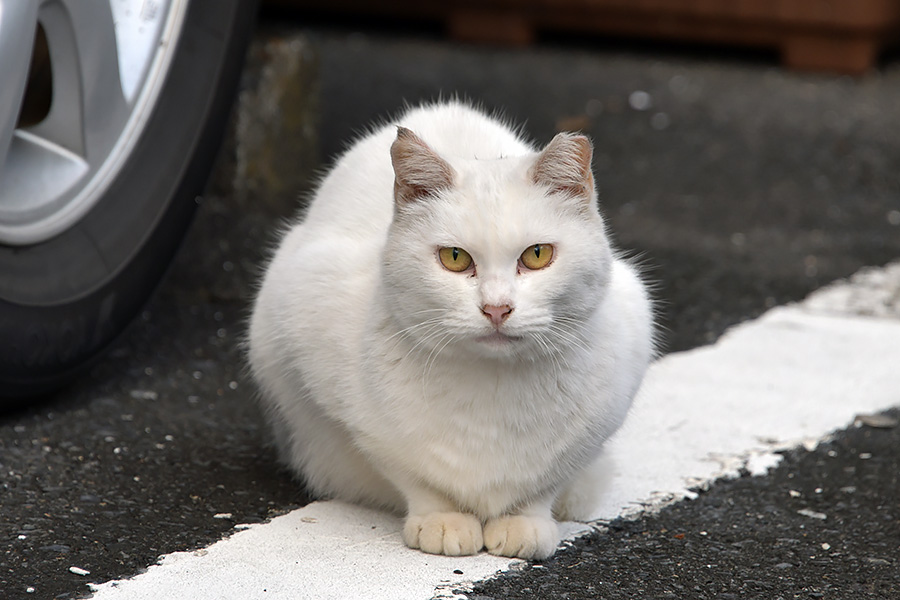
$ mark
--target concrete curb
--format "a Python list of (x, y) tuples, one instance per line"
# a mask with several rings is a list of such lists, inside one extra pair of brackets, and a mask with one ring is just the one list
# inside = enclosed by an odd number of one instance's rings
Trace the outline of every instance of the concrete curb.
[[(831, 431), (849, 425), (857, 415), (900, 406), (900, 262), (881, 269), (873, 269), (813, 294), (803, 303), (773, 309), (760, 318), (732, 329), (714, 345), (667, 356), (653, 364), (628, 422), (610, 444), (605, 455), (608, 466), (601, 503), (593, 513), (598, 522), (635, 515), (696, 493), (692, 490), (746, 469), (759, 475), (779, 461), (776, 451), (801, 444), (814, 445)], [(400, 538), (400, 520), (384, 514), (336, 502), (315, 503), (261, 525), (238, 526), (239, 532), (200, 551), (163, 556), (159, 564), (133, 579), (110, 582), (94, 587), (97, 600), (189, 597), (198, 600), (226, 598), (415, 599), (459, 597), (474, 582), (522, 563), (485, 554), (460, 558), (427, 555), (405, 548)], [(569, 539), (586, 530), (586, 525), (563, 524)]]

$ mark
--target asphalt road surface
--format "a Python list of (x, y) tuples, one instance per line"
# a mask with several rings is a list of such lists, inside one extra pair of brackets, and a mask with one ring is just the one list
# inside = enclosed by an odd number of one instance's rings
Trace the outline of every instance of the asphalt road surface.
[[(451, 94), (469, 97), (522, 123), (535, 139), (544, 143), (560, 128), (580, 128), (593, 137), (602, 206), (619, 247), (640, 256), (656, 286), (667, 353), (711, 343), (729, 327), (870, 265), (884, 265), (900, 255), (900, 64), (893, 60), (862, 80), (786, 73), (765, 56), (712, 57), (670, 48), (631, 49), (557, 40), (521, 51), (455, 45), (436, 37), (399, 32), (312, 27), (263, 21), (257, 43), (297, 36), (314, 59), (315, 131), (319, 157), (333, 156), (353, 133), (409, 103)], [(89, 374), (45, 403), (0, 417), (0, 598), (77, 598), (89, 593), (88, 583), (135, 576), (168, 552), (201, 548), (229, 534), (234, 524), (264, 521), (309, 502), (304, 490), (276, 465), (243, 363), (241, 343), (254, 281), (273, 232), (295, 207), (268, 201), (265, 188), (239, 197), (229, 188), (230, 174), (219, 172), (201, 205), (192, 231), (166, 280), (143, 314)], [(900, 598), (899, 427), (851, 428), (814, 452), (794, 451), (770, 475), (720, 482), (693, 501), (679, 503), (654, 516), (615, 522), (548, 560), (477, 586), (470, 598)], [(233, 168), (230, 147), (221, 161), (220, 172)], [(259, 64), (248, 66), (247, 87), (257, 79)], [(829, 516), (824, 521), (797, 513), (804, 509)]]
[(549, 560), (477, 586), (471, 600), (542, 598), (593, 599), (691, 598), (697, 600), (743, 598), (774, 599), (783, 598), (887, 599), (900, 597), (900, 516), (897, 499), (900, 495), (900, 462), (897, 450), (900, 439), (897, 411), (888, 413), (890, 428), (854, 427), (812, 451), (798, 450), (787, 454), (783, 463), (766, 477), (743, 477), (719, 482), (695, 500), (680, 502), (651, 517), (611, 523), (606, 531), (596, 533), (563, 550)]

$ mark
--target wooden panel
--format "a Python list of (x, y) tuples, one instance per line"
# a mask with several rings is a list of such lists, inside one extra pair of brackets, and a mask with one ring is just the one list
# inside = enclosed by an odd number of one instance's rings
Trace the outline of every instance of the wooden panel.
[(636, 36), (721, 44), (771, 47), (781, 51), (785, 65), (791, 68), (861, 74), (873, 66), (881, 47), (900, 40), (900, 0), (446, 0), (431, 2), (423, 0), (265, 0), (267, 4), (357, 14), (431, 19), (445, 23), (450, 36), (465, 41), (517, 45), (532, 43), (539, 31), (559, 31)]

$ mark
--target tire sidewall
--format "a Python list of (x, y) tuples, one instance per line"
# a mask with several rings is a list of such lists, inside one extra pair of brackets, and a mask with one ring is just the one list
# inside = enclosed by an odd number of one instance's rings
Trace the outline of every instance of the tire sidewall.
[(0, 397), (14, 398), (47, 391), (63, 383), (109, 343), (133, 319), (159, 281), (179, 245), (204, 186), (219, 145), (243, 62), (243, 55), (252, 30), (255, 2), (246, 0), (201, 1), (190, 3), (166, 79), (137, 142), (101, 199), (75, 226), (46, 242), (26, 247), (0, 247)]

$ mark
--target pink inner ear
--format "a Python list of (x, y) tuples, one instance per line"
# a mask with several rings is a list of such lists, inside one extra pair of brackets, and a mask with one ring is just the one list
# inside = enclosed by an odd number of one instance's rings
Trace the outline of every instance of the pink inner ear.
[(396, 202), (411, 202), (420, 200), (452, 186), (454, 175), (453, 168), (414, 133), (405, 127), (398, 127), (397, 137), (391, 147), (391, 156), (395, 177), (394, 190)]
[(594, 188), (594, 182), (591, 169), (592, 145), (586, 136), (567, 133), (560, 133), (548, 144), (538, 157), (531, 170), (532, 181), (536, 184), (548, 187), (551, 191), (589, 198)]

